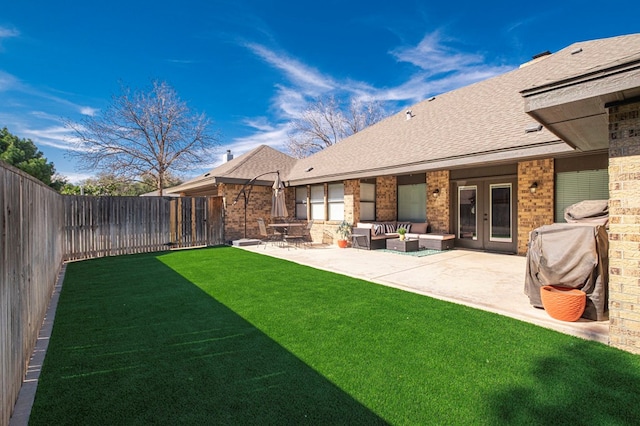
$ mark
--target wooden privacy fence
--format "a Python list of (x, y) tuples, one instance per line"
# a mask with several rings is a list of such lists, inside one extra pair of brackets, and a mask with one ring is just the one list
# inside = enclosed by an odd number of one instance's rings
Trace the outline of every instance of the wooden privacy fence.
[(16, 400), (63, 261), (105, 256), (165, 250), (169, 248), (224, 244), (224, 217), (222, 197), (167, 198), (161, 197), (105, 197), (63, 196), (20, 170), (0, 161), (0, 426), (7, 425)]
[(25, 173), (0, 161), (0, 425), (7, 425), (16, 399), (46, 311), (61, 265), (63, 254), (62, 245), (63, 213), (62, 196)]
[(176, 248), (224, 244), (222, 197), (109, 197), (63, 196), (65, 222), (64, 239), (65, 260), (71, 260), (116, 255), (158, 251)]

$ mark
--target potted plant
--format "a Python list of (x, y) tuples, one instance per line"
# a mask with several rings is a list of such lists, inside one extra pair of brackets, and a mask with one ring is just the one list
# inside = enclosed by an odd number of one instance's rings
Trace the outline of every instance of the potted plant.
[(404, 227), (401, 227), (397, 229), (397, 233), (399, 234), (399, 239), (401, 240), (405, 240), (406, 236), (405, 235), (407, 231), (406, 230)]
[(338, 242), (338, 246), (342, 248), (347, 247), (349, 237), (351, 233), (352, 229), (352, 225), (348, 222), (343, 220), (336, 229), (336, 233), (339, 237)]

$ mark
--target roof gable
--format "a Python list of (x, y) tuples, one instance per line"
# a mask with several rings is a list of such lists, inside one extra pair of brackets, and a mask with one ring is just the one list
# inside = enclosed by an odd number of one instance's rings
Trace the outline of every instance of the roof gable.
[[(294, 163), (298, 160), (267, 145), (261, 145), (256, 148), (225, 163), (213, 169), (182, 184), (167, 190), (167, 192), (173, 193), (211, 186), (220, 183), (244, 183), (260, 175), (273, 171), (279, 171), (284, 176), (288, 175)], [(275, 175), (272, 180), (270, 176), (263, 180), (273, 182)]]

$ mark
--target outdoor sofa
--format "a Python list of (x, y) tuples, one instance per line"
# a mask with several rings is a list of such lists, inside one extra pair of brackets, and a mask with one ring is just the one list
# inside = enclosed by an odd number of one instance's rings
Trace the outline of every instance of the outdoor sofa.
[(406, 238), (414, 238), (419, 240), (419, 249), (426, 249), (445, 250), (453, 248), (455, 236), (452, 234), (432, 233), (428, 222), (405, 222), (387, 221), (385, 222), (358, 222), (352, 229), (352, 246), (355, 248), (367, 249), (369, 250), (386, 248), (386, 240), (399, 237), (397, 230), (401, 227), (407, 229)]

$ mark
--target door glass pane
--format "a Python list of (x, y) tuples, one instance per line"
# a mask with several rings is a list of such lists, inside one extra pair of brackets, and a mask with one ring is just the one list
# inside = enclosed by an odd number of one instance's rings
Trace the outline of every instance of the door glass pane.
[(458, 188), (458, 239), (477, 240), (476, 206), (477, 192), (477, 186), (462, 186)]
[(490, 185), (490, 241), (503, 242), (512, 242), (512, 220), (511, 215), (512, 209), (511, 184), (497, 184), (495, 185)]

